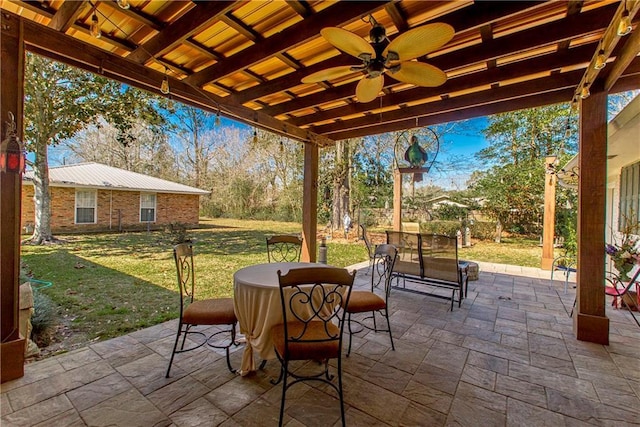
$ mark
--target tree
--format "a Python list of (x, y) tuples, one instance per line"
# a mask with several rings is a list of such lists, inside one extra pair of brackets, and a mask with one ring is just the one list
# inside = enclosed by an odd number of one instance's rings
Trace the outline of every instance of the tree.
[(94, 121), (98, 112), (102, 110), (103, 102), (100, 92), (105, 83), (104, 79), (65, 65), (29, 53), (26, 58), (25, 75), (25, 99), (24, 106), (25, 128), (24, 133), (27, 150), (35, 154), (35, 159), (33, 163), (34, 179), (35, 225), (31, 241), (38, 244), (55, 240), (51, 232), (48, 160), (47, 148), (73, 136), (88, 124)]
[(124, 88), (117, 82), (45, 58), (37, 55), (28, 53), (26, 57), (25, 76), (25, 97), (24, 106), (25, 128), (24, 132), (27, 150), (35, 154), (33, 165), (34, 179), (35, 224), (31, 242), (37, 244), (56, 240), (51, 232), (51, 220), (49, 186), (48, 148), (73, 137), (92, 124), (97, 124), (101, 118), (113, 124), (118, 131), (116, 137), (124, 146), (131, 139), (130, 130), (133, 123), (143, 119), (153, 126), (160, 125), (162, 121), (149, 101), (149, 95), (134, 88)]
[(573, 131), (568, 137), (565, 131), (575, 129), (577, 119), (570, 114), (569, 105), (559, 104), (540, 108), (511, 112), (489, 117), (489, 125), (484, 132), (488, 139), (490, 146), (477, 153), (477, 158), (485, 164), (491, 166), (488, 170), (475, 173), (469, 183), (476, 197), (484, 199), (483, 211), (511, 231), (522, 233), (535, 233), (539, 232), (541, 208), (544, 202), (544, 157), (554, 154), (565, 158), (575, 153), (577, 149), (577, 139)]
[(179, 158), (180, 164), (182, 164), (186, 173), (191, 179), (190, 184), (201, 189), (208, 178), (208, 172), (209, 163), (212, 159), (215, 145), (219, 142), (212, 130), (215, 126), (215, 115), (206, 111), (180, 103), (171, 103), (167, 108), (168, 119), (172, 124), (171, 130), (181, 148)]
[(105, 120), (101, 120), (95, 125), (91, 125), (77, 133), (72, 139), (65, 141), (60, 145), (65, 147), (64, 156), (64, 161), (79, 162), (96, 162), (123, 169), (165, 179), (176, 180), (175, 172), (178, 168), (176, 154), (163, 133), (155, 131), (147, 122), (140, 121), (131, 124), (127, 131), (127, 138), (123, 141), (121, 131)]
[[(538, 159), (548, 155), (561, 155), (567, 152), (573, 153), (577, 152), (577, 141), (575, 129), (577, 125), (577, 118), (572, 116), (570, 108), (567, 104), (558, 104), (549, 106), (500, 114), (489, 117), (489, 124), (483, 132), (489, 143), (488, 147), (479, 151), (476, 155), (478, 159), (486, 164), (498, 165), (515, 164), (531, 159)], [(569, 126), (570, 136), (566, 137), (567, 126)]]

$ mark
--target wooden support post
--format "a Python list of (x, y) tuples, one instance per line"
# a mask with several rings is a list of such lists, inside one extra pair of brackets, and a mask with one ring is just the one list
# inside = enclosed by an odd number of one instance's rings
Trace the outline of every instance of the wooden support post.
[(402, 213), (402, 173), (396, 168), (393, 175), (394, 179), (393, 209), (393, 231), (401, 231)]
[(549, 173), (553, 168), (557, 159), (556, 156), (548, 156), (545, 160), (546, 173), (545, 178), (544, 205), (543, 227), (542, 256), (541, 269), (546, 270), (551, 270), (553, 262), (554, 256), (555, 217), (555, 206), (556, 182), (557, 178), (555, 173)]
[(580, 114), (579, 153), (579, 182), (577, 231), (578, 241), (578, 258), (576, 308), (574, 315), (574, 332), (578, 340), (608, 345), (609, 341), (609, 320), (606, 316), (605, 309), (604, 279), (605, 275), (605, 213), (607, 170), (607, 91), (591, 86), (592, 93), (589, 97), (581, 101)]
[[(8, 172), (0, 172), (0, 340), (0, 383), (22, 377), (24, 372), (25, 339), (19, 334), (19, 281), (21, 197), (22, 173)], [(14, 18), (10, 18), (2, 13), (0, 19), (1, 34), (0, 39), (0, 47), (2, 60), (0, 64), (0, 86), (1, 90), (0, 105), (0, 140), (7, 138), (10, 113), (15, 117), (17, 136), (22, 141), (24, 53), (22, 22)]]
[(318, 179), (319, 159), (318, 145), (310, 143), (304, 143), (304, 170), (303, 193), (303, 213), (302, 222), (303, 244), (301, 260), (305, 262), (316, 262), (317, 230), (317, 200), (318, 194), (317, 183)]

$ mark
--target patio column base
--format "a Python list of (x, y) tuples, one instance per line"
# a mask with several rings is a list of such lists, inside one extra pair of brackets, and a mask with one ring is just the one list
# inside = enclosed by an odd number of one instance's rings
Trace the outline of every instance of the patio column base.
[(2, 343), (0, 345), (0, 382), (2, 383), (19, 378), (24, 376), (24, 368), (25, 338), (19, 338), (19, 339)]
[(583, 341), (591, 342), (604, 345), (609, 345), (609, 319), (604, 316), (598, 316), (579, 313), (574, 313), (574, 332), (578, 340)]

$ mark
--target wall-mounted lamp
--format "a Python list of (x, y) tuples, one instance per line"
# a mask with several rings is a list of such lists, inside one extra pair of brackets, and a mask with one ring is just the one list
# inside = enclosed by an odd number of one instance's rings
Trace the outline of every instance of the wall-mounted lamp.
[(252, 141), (255, 145), (258, 141), (258, 137), (257, 130), (254, 128), (252, 140)]
[(165, 74), (163, 80), (161, 84), (160, 91), (161, 93), (166, 95), (170, 93), (169, 83), (168, 78), (168, 69), (165, 65)]
[(220, 126), (221, 122), (220, 115), (220, 108), (218, 108), (216, 115), (214, 124), (216, 125), (214, 126)]
[(624, 36), (630, 33), (632, 29), (630, 17), (627, 9), (627, 5), (626, 0), (624, 2), (624, 9), (617, 27), (617, 32), (618, 36)]
[(20, 142), (17, 137), (15, 119), (12, 113), (9, 113), (10, 121), (8, 124), (7, 136), (0, 145), (0, 172), (5, 173), (23, 173), (25, 166), (25, 152)]

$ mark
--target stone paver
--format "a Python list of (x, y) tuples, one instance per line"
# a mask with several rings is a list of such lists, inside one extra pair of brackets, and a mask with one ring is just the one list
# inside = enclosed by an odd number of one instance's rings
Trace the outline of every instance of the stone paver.
[[(610, 323), (610, 346), (576, 341), (568, 314), (576, 292), (571, 286), (565, 295), (563, 282), (559, 276), (551, 283), (549, 271), (480, 262), (480, 279), (470, 283), (468, 297), (450, 313), (447, 301), (393, 290), (389, 309), (396, 350), (391, 350), (388, 334), (371, 332), (354, 336), (351, 357), (343, 357), (346, 420), (349, 426), (441, 426), (458, 425), (533, 426), (640, 425), (640, 331), (626, 311), (606, 307)], [(277, 425), (282, 386), (270, 384), (279, 372), (277, 363), (271, 360), (264, 370), (243, 378), (228, 372), (223, 353), (205, 348), (176, 356), (169, 380), (164, 377), (177, 322), (172, 321), (25, 366), (25, 377), (0, 386), (0, 425), (4, 426), (268, 426)], [(284, 423), (288, 426), (340, 426), (339, 403), (333, 389), (323, 385), (305, 383), (294, 385), (287, 394)], [(357, 286), (365, 286), (369, 279), (366, 262), (353, 267), (362, 269), (357, 277)], [(239, 365), (243, 349), (233, 349), (232, 363)]]

